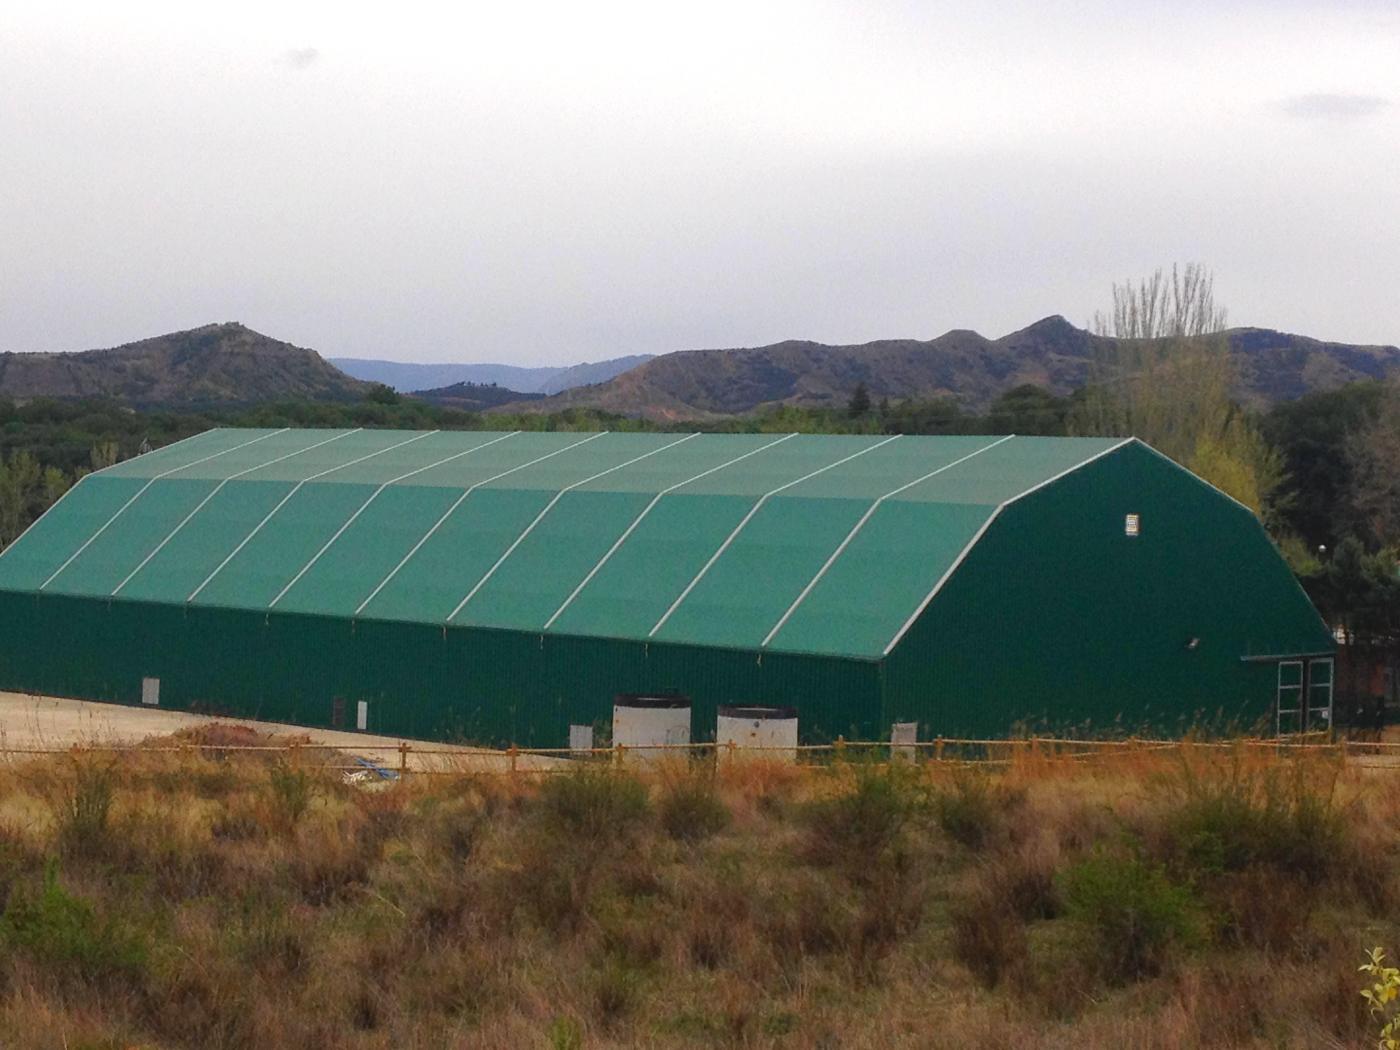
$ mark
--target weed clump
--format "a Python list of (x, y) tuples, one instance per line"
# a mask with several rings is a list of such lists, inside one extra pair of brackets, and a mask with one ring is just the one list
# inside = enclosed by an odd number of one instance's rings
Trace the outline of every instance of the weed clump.
[(309, 810), (317, 789), (313, 775), (305, 769), (281, 760), (270, 767), (268, 783), (274, 812), (281, 826), (289, 831), (297, 825)]
[(110, 816), (113, 798), (115, 776), (112, 767), (95, 759), (75, 758), (74, 763), (74, 776), (58, 807), (58, 841), (60, 850), (70, 857), (93, 857), (104, 853), (110, 845)]
[(685, 842), (697, 842), (723, 831), (730, 823), (730, 811), (718, 795), (713, 775), (690, 771), (687, 775), (672, 780), (663, 788), (658, 805), (658, 815), (663, 828), (671, 838)]
[(1168, 787), (1173, 803), (1165, 820), (1170, 856), (1183, 869), (1209, 875), (1240, 872), (1253, 867), (1268, 867), (1310, 884), (1317, 884), (1346, 862), (1350, 852), (1345, 820), (1336, 796), (1336, 772), (1319, 781), (1316, 772), (1300, 762), (1286, 768), (1249, 769), (1237, 755), (1227, 767), (1200, 772), (1187, 765)]
[(601, 840), (636, 831), (650, 814), (651, 806), (645, 785), (634, 776), (607, 766), (582, 764), (577, 769), (548, 777), (542, 786), (537, 805), (542, 821), (550, 830)]
[(995, 782), (988, 774), (973, 768), (956, 770), (949, 785), (935, 794), (933, 804), (938, 825), (949, 838), (970, 849), (978, 849), (987, 844), (1002, 827), (1007, 812), (1022, 799), (1020, 795)]

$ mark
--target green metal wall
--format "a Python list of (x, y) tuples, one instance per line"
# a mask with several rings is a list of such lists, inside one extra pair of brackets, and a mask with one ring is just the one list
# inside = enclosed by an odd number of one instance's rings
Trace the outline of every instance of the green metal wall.
[(615, 693), (675, 690), (693, 697), (693, 740), (712, 739), (719, 703), (796, 704), (801, 708), (803, 737), (812, 740), (867, 737), (879, 728), (878, 665), (872, 662), (744, 651), (416, 624), (49, 595), (0, 592), (0, 681), (6, 689), (139, 705), (142, 677), (161, 679), (161, 707), (329, 727), (335, 698), (345, 699), (346, 728), (353, 727), (356, 700), (370, 700), (369, 732), (497, 745), (564, 746), (569, 723), (610, 724)]
[[(1139, 443), (1110, 454), (1006, 507), (883, 665), (885, 708), (882, 723), (918, 720), (921, 736), (1003, 736), (1019, 725), (1057, 729), (1179, 731), (1195, 724), (1270, 722), (1275, 705), (1276, 664), (1241, 660), (1250, 655), (1331, 652), (1334, 641), (1253, 515)], [(1125, 535), (1125, 515), (1140, 514), (1141, 535)]]

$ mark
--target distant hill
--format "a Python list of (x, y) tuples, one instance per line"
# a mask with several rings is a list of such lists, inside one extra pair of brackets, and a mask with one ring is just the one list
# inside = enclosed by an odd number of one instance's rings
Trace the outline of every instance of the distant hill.
[(443, 387), (412, 392), (410, 396), (439, 406), (477, 412), (507, 404), (527, 402), (544, 398), (546, 394), (521, 392), (492, 384), (483, 384), (460, 382)]
[[(984, 410), (1000, 393), (1029, 382), (1064, 395), (1089, 383), (1094, 360), (1105, 351), (1104, 340), (1056, 315), (994, 341), (968, 330), (955, 330), (931, 340), (885, 340), (846, 347), (794, 340), (757, 348), (685, 351), (659, 356), (600, 385), (570, 390), (556, 396), (508, 407), (546, 412), (581, 406), (662, 420), (704, 420), (774, 405), (841, 406), (862, 382), (875, 400), (953, 398), (970, 410)], [(1400, 370), (1400, 348), (1330, 343), (1263, 329), (1246, 328), (1226, 333), (1239, 363), (1241, 398), (1258, 404), (1295, 398), (1305, 393)]]
[(235, 322), (203, 326), (106, 349), (71, 352), (0, 353), (0, 395), (20, 400), (41, 397), (65, 399), (111, 398), (136, 407), (192, 407), (251, 403), (286, 399), (349, 400), (361, 398), (369, 386), (342, 373), (311, 350), (273, 339)]
[(356, 379), (385, 384), (399, 391), (419, 391), (437, 389), (464, 382), (479, 385), (496, 385), (521, 392), (553, 394), (578, 386), (603, 382), (650, 359), (652, 355), (634, 355), (593, 363), (586, 363), (565, 367), (524, 367), (500, 364), (423, 364), (352, 358), (329, 358), (330, 363)]

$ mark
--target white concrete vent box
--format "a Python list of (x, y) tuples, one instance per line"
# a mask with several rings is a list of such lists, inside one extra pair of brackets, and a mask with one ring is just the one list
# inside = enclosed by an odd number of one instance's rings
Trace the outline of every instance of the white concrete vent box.
[[(619, 694), (615, 697), (613, 713), (613, 744), (623, 746), (629, 755), (651, 759), (667, 755), (666, 745), (689, 745), (691, 729), (691, 700), (687, 697), (675, 695)], [(680, 757), (685, 753), (679, 750), (673, 753)]]
[(798, 734), (798, 713), (795, 707), (747, 706), (719, 706), (716, 733), (716, 742), (722, 756), (733, 744), (735, 751), (749, 749), (749, 756), (795, 761), (797, 756)]

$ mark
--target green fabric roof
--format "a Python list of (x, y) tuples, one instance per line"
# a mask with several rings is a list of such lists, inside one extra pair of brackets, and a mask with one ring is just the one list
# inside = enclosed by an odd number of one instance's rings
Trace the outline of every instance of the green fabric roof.
[(89, 475), (0, 556), (0, 589), (396, 620), (875, 658), (888, 651), (999, 506), (1121, 444), (1117, 439), (1001, 437), (867, 437), (861, 436), (219, 429)]

